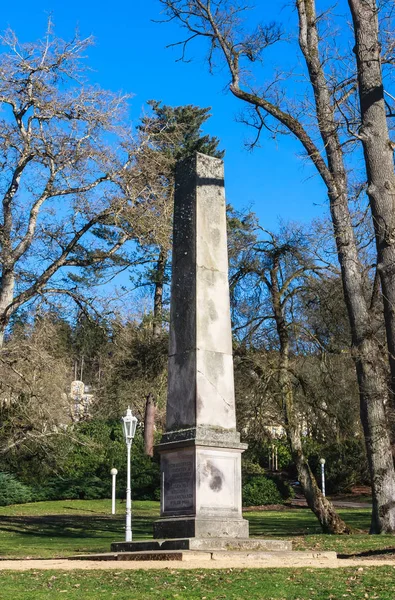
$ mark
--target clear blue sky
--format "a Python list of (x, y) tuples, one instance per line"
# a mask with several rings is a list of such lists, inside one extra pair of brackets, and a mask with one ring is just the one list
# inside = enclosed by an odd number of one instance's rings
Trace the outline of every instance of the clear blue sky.
[[(244, 149), (243, 142), (251, 134), (244, 125), (236, 122), (235, 118), (243, 105), (223, 89), (227, 81), (225, 70), (212, 77), (203, 63), (204, 51), (202, 44), (195, 44), (190, 53), (194, 60), (187, 65), (176, 61), (178, 50), (165, 48), (167, 44), (182, 38), (180, 31), (176, 25), (159, 25), (151, 21), (160, 18), (161, 6), (157, 0), (117, 0), (113, 2), (86, 0), (28, 0), (22, 0), (17, 3), (2, 3), (1, 29), (11, 27), (22, 41), (33, 41), (44, 34), (47, 20), (50, 13), (55, 24), (55, 34), (69, 39), (77, 27), (82, 37), (93, 35), (97, 43), (89, 51), (89, 63), (92, 68), (91, 79), (104, 88), (133, 93), (131, 115), (136, 122), (146, 101), (150, 99), (158, 99), (169, 105), (193, 104), (212, 107), (212, 117), (207, 124), (205, 131), (220, 138), (222, 147), (226, 150), (225, 165), (227, 200), (238, 208), (253, 206), (265, 228), (276, 228), (277, 218), (306, 221), (323, 213), (322, 205), (326, 205), (325, 191), (314, 170), (296, 155), (301, 152), (300, 145), (289, 137), (278, 138), (278, 142), (263, 139), (262, 147), (251, 153)], [(257, 0), (256, 4), (266, 21), (279, 17), (292, 20), (294, 16), (288, 8), (280, 13), (281, 1), (275, 0), (270, 8), (265, 0)]]

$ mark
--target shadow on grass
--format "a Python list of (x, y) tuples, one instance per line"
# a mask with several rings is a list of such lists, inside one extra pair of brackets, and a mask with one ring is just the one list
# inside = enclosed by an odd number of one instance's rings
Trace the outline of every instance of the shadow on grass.
[[(81, 512), (79, 507), (65, 506), (61, 508), (63, 508), (68, 511), (72, 511)], [(96, 514), (102, 514), (102, 512), (103, 511), (84, 508), (84, 512), (86, 512)]]
[[(105, 516), (97, 517), (77, 515), (51, 515), (47, 516), (0, 516), (0, 533), (5, 532), (23, 536), (32, 536), (38, 538), (73, 538), (77, 539), (86, 538), (114, 538), (123, 536), (124, 528), (124, 516), (110, 517)], [(152, 524), (156, 517), (148, 518), (135, 517), (133, 520), (133, 533), (136, 538), (152, 537)]]
[[(244, 513), (244, 517), (248, 518), (250, 526), (250, 535), (254, 536), (295, 537), (322, 533), (321, 528), (318, 521), (310, 510), (301, 508), (288, 510), (283, 512), (273, 511), (268, 511)], [(371, 513), (369, 509), (358, 509), (352, 510), (348, 509), (338, 511), (340, 515), (352, 529), (354, 532), (363, 533), (367, 533), (369, 529), (370, 523)]]
[(276, 515), (265, 513), (266, 512), (245, 514), (249, 521), (250, 535), (262, 537), (270, 536), (279, 537), (290, 537), (318, 533), (322, 530), (311, 512), (306, 510), (303, 514), (300, 510), (292, 511)]
[(338, 558), (341, 559), (357, 558), (370, 557), (374, 557), (388, 555), (395, 555), (395, 546), (393, 547), (369, 550), (360, 552), (347, 553), (349, 554), (342, 553), (338, 553)]

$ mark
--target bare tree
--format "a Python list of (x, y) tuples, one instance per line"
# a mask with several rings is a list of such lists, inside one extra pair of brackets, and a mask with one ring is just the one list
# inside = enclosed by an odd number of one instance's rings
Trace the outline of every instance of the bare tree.
[[(136, 150), (123, 120), (126, 97), (104, 91), (86, 83), (81, 62), (91, 41), (75, 39), (68, 42), (55, 38), (49, 31), (44, 40), (30, 44), (19, 44), (13, 32), (8, 31), (2, 39), (7, 48), (0, 56), (0, 157), (1, 169), (0, 180), (1, 210), (0, 237), (1, 276), (0, 285), (0, 343), (11, 317), (16, 310), (39, 295), (64, 293), (75, 299), (79, 297), (78, 286), (73, 280), (75, 268), (98, 264), (113, 256), (131, 234), (122, 227), (122, 221), (134, 207), (133, 196), (137, 191), (133, 185), (133, 158)], [(111, 228), (111, 235), (106, 239), (91, 235), (99, 227)]]
[(66, 429), (72, 422), (71, 415), (71, 400), (67, 393), (70, 388), (70, 378), (71, 362), (65, 347), (62, 347), (60, 325), (49, 315), (37, 315), (33, 323), (18, 327), (11, 340), (6, 343), (0, 356), (0, 456), (17, 453), (21, 448), (34, 447), (48, 448), (59, 435), (66, 434)]
[[(283, 422), (300, 483), (308, 505), (319, 521), (323, 532), (336, 534), (349, 533), (349, 528), (339, 516), (331, 502), (323, 496), (319, 489), (304, 452), (302, 441), (302, 417), (300, 409), (295, 400), (295, 391), (298, 381), (295, 365), (299, 358), (295, 346), (295, 338), (301, 333), (293, 314), (307, 279), (318, 267), (306, 249), (306, 241), (296, 227), (293, 233), (285, 229), (280, 237), (265, 231), (265, 240), (255, 242), (244, 252), (244, 257), (233, 277), (233, 288), (247, 278), (246, 285), (250, 293), (257, 298), (252, 320), (250, 314), (245, 323), (255, 331), (255, 336), (263, 326), (268, 336), (273, 337), (272, 354), (271, 378), (277, 382), (277, 403), (283, 416)], [(271, 324), (274, 324), (275, 334), (270, 334)], [(246, 300), (241, 294), (242, 303)]]
[(265, 87), (259, 87), (249, 80), (245, 67), (245, 62), (252, 64), (260, 59), (265, 50), (282, 39), (281, 29), (274, 24), (258, 25), (251, 34), (243, 30), (242, 16), (247, 6), (224, 0), (161, 0), (169, 19), (178, 21), (188, 31), (185, 40), (178, 42), (184, 55), (188, 43), (201, 36), (209, 42), (209, 62), (212, 67), (217, 51), (227, 66), (230, 77), (229, 88), (233, 95), (252, 107), (259, 133), (264, 127), (275, 133), (291, 133), (301, 144), (326, 186), (352, 337), (352, 351), (356, 368), (360, 394), (360, 413), (364, 429), (374, 497), (371, 533), (395, 532), (395, 474), (384, 404), (388, 399), (387, 373), (382, 364), (380, 341), (376, 334), (379, 325), (376, 308), (378, 296), (375, 286), (369, 299), (366, 293), (366, 271), (361, 262), (348, 203), (350, 184), (345, 161), (345, 152), (356, 140), (351, 120), (345, 117), (345, 104), (356, 91), (356, 70), (345, 74), (331, 69), (319, 29), (325, 16), (316, 14), (315, 0), (295, 0), (299, 24), (299, 46), (307, 69), (308, 96), (298, 104), (295, 100), (289, 101), (285, 92), (281, 87), (281, 78), (273, 73)]

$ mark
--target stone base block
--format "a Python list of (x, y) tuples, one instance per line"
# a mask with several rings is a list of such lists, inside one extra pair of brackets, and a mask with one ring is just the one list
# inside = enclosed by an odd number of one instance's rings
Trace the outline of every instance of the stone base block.
[(121, 552), (116, 552), (92, 555), (81, 555), (70, 557), (69, 560), (117, 561), (190, 561), (212, 561), (212, 553), (208, 552), (194, 551), (160, 550), (145, 551), (129, 552), (125, 551)]
[(200, 517), (176, 517), (163, 519), (154, 522), (154, 538), (168, 539), (181, 538), (225, 538), (229, 539), (240, 538), (248, 538), (249, 532), (249, 524), (247, 520), (243, 519), (204, 519)]
[(170, 561), (187, 562), (198, 563), (201, 568), (205, 562), (208, 568), (220, 568), (239, 567), (248, 568), (257, 567), (261, 568), (298, 567), (335, 568), (340, 566), (335, 552), (283, 551), (229, 551), (225, 551), (181, 550), (164, 550), (160, 549), (151, 551), (123, 552), (116, 552), (103, 554), (81, 555), (72, 557), (68, 560), (111, 561), (158, 561)]
[(292, 542), (285, 540), (250, 539), (240, 538), (229, 539), (223, 538), (186, 538), (184, 539), (152, 540), (129, 542), (116, 542), (111, 544), (111, 551), (115, 553), (145, 552), (148, 551), (184, 551), (219, 552), (223, 551), (228, 552), (253, 552), (257, 551), (270, 552), (292, 551)]

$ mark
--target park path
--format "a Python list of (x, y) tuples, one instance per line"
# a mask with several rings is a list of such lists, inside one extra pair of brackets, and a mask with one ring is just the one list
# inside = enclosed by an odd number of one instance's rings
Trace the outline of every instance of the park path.
[[(99, 561), (56, 559), (46, 559), (40, 560), (31, 559), (27, 560), (0, 560), (0, 572), (6, 570), (20, 571), (57, 570), (110, 570), (121, 571), (125, 570), (178, 569), (205, 569), (276, 568), (290, 568), (294, 565), (284, 564), (283, 560), (273, 559), (269, 561), (250, 560), (246, 559), (216, 560), (208, 560), (168, 561)], [(330, 564), (327, 568), (359, 567), (364, 568), (375, 566), (391, 566), (395, 569), (395, 559), (338, 559), (336, 564)], [(322, 562), (318, 561), (316, 565), (309, 563), (308, 568), (323, 568)]]
[[(349, 508), (349, 509), (353, 508), (357, 509), (362, 508), (371, 509), (372, 506), (371, 503), (363, 502), (356, 502), (345, 500), (331, 500), (333, 505), (338, 508)], [(295, 498), (290, 501), (289, 504), (292, 507), (307, 507), (307, 501), (303, 498)]]

